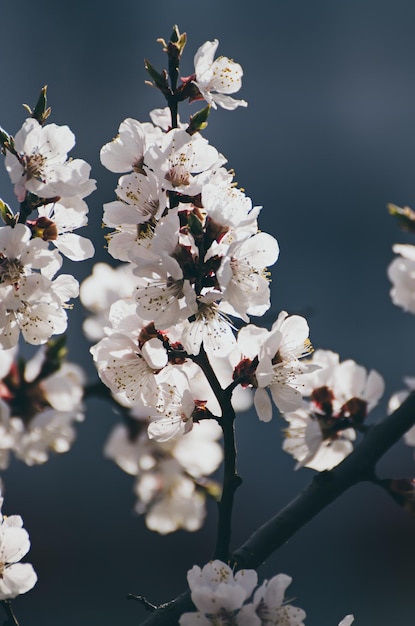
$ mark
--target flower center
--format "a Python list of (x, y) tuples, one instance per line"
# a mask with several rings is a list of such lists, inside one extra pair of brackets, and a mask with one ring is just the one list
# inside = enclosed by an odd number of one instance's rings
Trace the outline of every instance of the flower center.
[(0, 283), (17, 284), (24, 271), (23, 265), (21, 263), (18, 259), (9, 259), (6, 257), (2, 257), (0, 253)]
[(37, 154), (27, 155), (22, 155), (20, 158), (20, 162), (23, 167), (28, 180), (34, 178), (42, 182), (46, 182), (42, 176), (43, 172), (43, 166), (46, 161), (46, 157), (38, 153)]
[(188, 186), (190, 183), (190, 173), (186, 167), (186, 163), (185, 159), (180, 159), (178, 163), (172, 165), (169, 169), (165, 176), (166, 180), (167, 180), (175, 187), (184, 186)]

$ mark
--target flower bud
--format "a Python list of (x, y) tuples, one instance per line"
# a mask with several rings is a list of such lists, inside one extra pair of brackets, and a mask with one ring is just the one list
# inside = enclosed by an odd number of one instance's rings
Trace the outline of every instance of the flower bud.
[(42, 126), (51, 113), (51, 108), (47, 106), (47, 98), (46, 94), (47, 90), (47, 84), (42, 88), (37, 102), (33, 110), (29, 106), (25, 104), (22, 106), (28, 111), (32, 118), (36, 119)]

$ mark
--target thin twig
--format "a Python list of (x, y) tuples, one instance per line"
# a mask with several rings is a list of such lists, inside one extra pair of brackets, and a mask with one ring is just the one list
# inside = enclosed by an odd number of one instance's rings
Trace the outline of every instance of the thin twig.
[(19, 626), (19, 623), (14, 613), (10, 600), (2, 600), (1, 603), (7, 615), (8, 619), (8, 621), (3, 625), (6, 626)]

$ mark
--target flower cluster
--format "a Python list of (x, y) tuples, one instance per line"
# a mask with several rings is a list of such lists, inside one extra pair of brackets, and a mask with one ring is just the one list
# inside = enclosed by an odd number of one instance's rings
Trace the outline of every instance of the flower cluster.
[[(115, 200), (104, 204), (103, 224), (108, 228), (108, 253), (122, 265), (115, 269), (100, 263), (81, 287), (81, 301), (93, 315), (84, 322), (85, 333), (96, 344), (90, 347), (99, 376), (121, 408), (128, 424), (116, 428), (107, 445), (106, 454), (136, 477), (137, 510), (146, 515), (147, 525), (163, 533), (179, 528), (198, 529), (204, 516), (204, 483), (222, 459), (216, 452), (206, 464), (202, 452), (192, 470), (183, 462), (183, 451), (203, 445), (216, 450), (217, 424), (204, 427), (203, 420), (214, 419), (220, 424), (226, 411), (246, 410), (252, 403), (252, 390), (259, 418), (267, 422), (273, 414), (270, 396), (280, 411), (296, 410), (302, 403), (300, 376), (316, 367), (300, 360), (312, 352), (306, 319), (282, 312), (270, 331), (250, 323), (251, 316), (262, 316), (270, 307), (269, 268), (279, 257), (277, 240), (257, 227), (260, 210), (236, 183), (223, 155), (202, 136), (203, 124), (181, 122), (168, 108), (151, 111), (149, 123), (128, 118), (121, 123), (116, 137), (101, 148), (101, 163), (119, 176)], [(229, 97), (241, 87), (241, 66), (226, 58), (213, 59), (218, 41), (205, 43), (195, 56), (195, 73), (182, 81), (180, 99), (201, 100), (230, 109), (247, 104)], [(179, 502), (187, 514), (179, 514)]]
[[(113, 257), (130, 264), (129, 280), (135, 276), (134, 295), (112, 304), (104, 336), (91, 350), (101, 378), (120, 402), (130, 406), (140, 401), (149, 406), (149, 415), (157, 420), (158, 427), (150, 426), (151, 436), (164, 439), (191, 428), (192, 420), (203, 407), (218, 416), (215, 400), (200, 363), (205, 353), (214, 370), (218, 359), (221, 363), (221, 383), (256, 387), (256, 406), (264, 405), (265, 389), (269, 388), (278, 407), (278, 398), (289, 395), (292, 401), (284, 403), (284, 409), (298, 407), (302, 395), (295, 388), (296, 376), (308, 369), (299, 365), (299, 358), (309, 353), (308, 326), (303, 318), (281, 315), (271, 332), (251, 326), (237, 338), (232, 317), (247, 323), (251, 315), (260, 316), (269, 309), (270, 299), (267, 267), (277, 260), (279, 251), (277, 242), (272, 236), (258, 231), (257, 219), (260, 209), (234, 184), (232, 174), (224, 168), (225, 159), (198, 132), (190, 133), (182, 127), (162, 132), (165, 117), (153, 112), (152, 120), (161, 119), (160, 126), (128, 119), (120, 125), (118, 137), (101, 149), (101, 161), (113, 172), (126, 172), (118, 181), (117, 200), (104, 205), (104, 224), (113, 230), (109, 237), (108, 250)], [(91, 306), (87, 294), (84, 304)]]
[(28, 465), (40, 464), (46, 462), (51, 451), (61, 453), (68, 451), (75, 437), (74, 423), (83, 419), (82, 397), (85, 379), (82, 369), (73, 363), (63, 362), (59, 354), (62, 349), (61, 342), (55, 342), (51, 340), (47, 345), (40, 348), (32, 359), (25, 363), (21, 360), (16, 364), (16, 349), (4, 350), (1, 355), (0, 376), (0, 469), (8, 468), (11, 453)]
[[(191, 593), (191, 598), (198, 612), (184, 613), (180, 618), (180, 626), (208, 626), (218, 624), (232, 624), (236, 626), (270, 626), (274, 625), (295, 626), (304, 626), (305, 612), (284, 600), (285, 591), (292, 581), (291, 577), (284, 574), (279, 574), (257, 587), (258, 580), (256, 570), (240, 570), (234, 574), (231, 568), (221, 561), (215, 560), (201, 568), (195, 565), (188, 573), (187, 577)], [(350, 626), (354, 620), (353, 615), (348, 615), (342, 620), (339, 626)]]
[(303, 394), (307, 398), (299, 409), (283, 414), (289, 425), (285, 432), (286, 436), (282, 447), (298, 461), (296, 468), (305, 466), (318, 471), (330, 470), (341, 462), (353, 449), (353, 442), (356, 437), (356, 430), (360, 430), (369, 412), (379, 402), (384, 390), (384, 381), (380, 374), (372, 369), (368, 374), (364, 367), (357, 365), (352, 359), (340, 362), (338, 354), (325, 350), (316, 350), (309, 363), (320, 366), (317, 370), (302, 376)]
[(5, 164), (14, 188), (17, 199), (20, 203), (20, 212), (15, 214), (7, 204), (0, 200), (1, 214), (6, 225), (0, 228), (0, 349), (9, 349), (17, 344), (21, 332), (26, 342), (37, 345), (45, 343), (52, 335), (60, 334), (66, 331), (68, 300), (78, 295), (78, 283), (71, 275), (65, 274), (56, 275), (62, 265), (62, 254), (75, 261), (91, 258), (95, 252), (91, 241), (71, 232), (87, 223), (88, 207), (83, 199), (95, 189), (95, 182), (89, 178), (90, 167), (84, 160), (67, 158), (75, 142), (74, 135), (67, 126), (44, 125), (51, 109), (46, 109), (46, 92), (44, 88), (36, 108), (13, 138), (0, 128), (0, 141), (5, 157)]
[(0, 496), (0, 600), (9, 600), (32, 589), (37, 581), (37, 576), (31, 564), (18, 562), (27, 554), (30, 548), (30, 540), (27, 532), (23, 527), (23, 519), (18, 515), (6, 516), (2, 514), (3, 498)]

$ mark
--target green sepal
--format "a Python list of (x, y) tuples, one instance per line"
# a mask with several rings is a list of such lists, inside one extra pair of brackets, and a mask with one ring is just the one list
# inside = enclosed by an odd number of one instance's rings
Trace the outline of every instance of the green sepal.
[(37, 102), (33, 110), (26, 104), (23, 104), (23, 107), (28, 111), (32, 118), (36, 119), (39, 123), (39, 124), (43, 125), (51, 113), (51, 108), (47, 106), (47, 94), (46, 96), (47, 88), (47, 84), (42, 88)]
[(9, 205), (2, 200), (0, 198), (0, 214), (2, 219), (5, 224), (14, 227), (16, 223), (17, 219), (17, 217), (19, 217), (14, 215), (12, 210)]
[(169, 91), (168, 79), (168, 75), (165, 70), (161, 73), (156, 70), (148, 60), (144, 60), (144, 66), (146, 70), (149, 74), (154, 83), (154, 85), (158, 88), (164, 93), (168, 93)]
[(179, 30), (177, 25), (174, 25), (172, 33), (170, 38), (169, 43), (175, 47), (177, 51), (179, 56), (181, 55), (186, 44), (187, 40), (186, 32), (181, 34)]
[(200, 239), (203, 235), (203, 226), (201, 221), (193, 211), (188, 216), (187, 220), (187, 224), (190, 232), (195, 239)]
[(197, 132), (204, 130), (208, 124), (207, 119), (210, 113), (211, 105), (207, 105), (207, 106), (190, 117), (189, 127), (188, 125), (187, 132), (191, 135)]
[(12, 154), (16, 154), (16, 152), (14, 146), (14, 140), (13, 136), (9, 135), (1, 126), (0, 129), (0, 143), (4, 151), (5, 149), (9, 150)]

